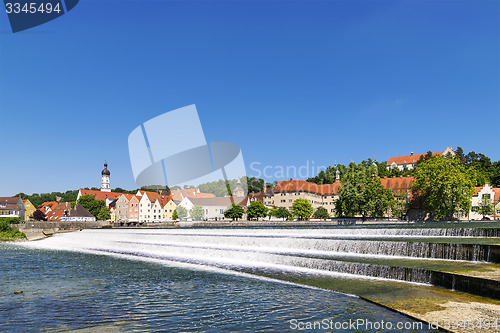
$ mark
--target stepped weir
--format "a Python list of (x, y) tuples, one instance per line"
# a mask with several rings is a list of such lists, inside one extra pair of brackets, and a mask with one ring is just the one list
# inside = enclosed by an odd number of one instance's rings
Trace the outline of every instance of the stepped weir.
[(479, 229), (426, 229), (326, 228), (322, 229), (308, 228), (293, 229), (277, 228), (196, 228), (190, 229), (124, 229), (90, 230), (60, 235), (30, 244), (36, 247), (152, 259), (186, 264), (216, 267), (236, 271), (258, 274), (277, 272), (399, 281), (430, 285), (500, 300), (500, 268), (500, 243), (498, 229), (489, 228)]

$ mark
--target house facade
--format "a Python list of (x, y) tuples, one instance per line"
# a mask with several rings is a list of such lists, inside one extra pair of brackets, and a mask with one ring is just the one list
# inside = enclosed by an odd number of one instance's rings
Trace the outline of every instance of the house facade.
[(483, 218), (483, 216), (479, 211), (480, 207), (485, 204), (489, 204), (493, 206), (493, 214), (486, 215), (489, 216), (498, 214), (497, 209), (500, 208), (500, 188), (494, 188), (487, 183), (481, 187), (476, 187), (475, 193), (472, 197), (472, 201), (471, 210), (468, 217), (466, 215), (461, 219), (479, 220)]
[(23, 202), (25, 209), (24, 220), (27, 221), (31, 219), (32, 219), (33, 214), (36, 210), (36, 207), (31, 203), (29, 199), (25, 199), (27, 200), (23, 200)]
[(129, 203), (133, 196), (132, 194), (123, 194), (117, 199), (116, 203), (115, 218), (116, 222), (120, 223), (121, 222), (129, 221)]
[[(274, 206), (279, 207), (284, 207), (291, 211), (292, 207), (294, 201), (299, 198), (308, 200), (315, 209), (321, 206), (325, 208), (331, 216), (335, 211), (335, 202), (339, 197), (339, 192), (341, 184), (338, 180), (333, 184), (327, 184), (319, 185), (301, 180), (295, 180), (291, 179), (287, 181), (280, 181), (277, 186), (273, 189), (273, 193), (271, 201)], [(270, 199), (265, 199), (263, 200), (267, 201)]]
[(172, 217), (173, 213), (177, 207), (173, 199), (167, 199), (166, 202), (163, 203), (163, 220), (166, 221), (172, 221)]
[(0, 217), (11, 217), (18, 218), (21, 220), (25, 220), (25, 205), (20, 197), (0, 197)]
[(222, 197), (200, 198), (192, 198), (186, 197), (181, 201), (179, 205), (185, 208), (188, 212), (196, 205), (201, 206), (204, 212), (203, 220), (220, 220), (224, 219), (224, 212), (231, 204), (233, 202), (242, 206), (248, 206), (248, 197)]
[(128, 204), (129, 209), (128, 218), (128, 222), (139, 222), (139, 204), (141, 196), (133, 195), (135, 196), (132, 196)]
[(59, 220), (62, 221), (70, 221), (85, 222), (89, 222), (96, 221), (96, 218), (87, 210), (82, 206), (78, 204), (77, 203), (74, 207), (69, 209), (68, 214), (66, 214)]

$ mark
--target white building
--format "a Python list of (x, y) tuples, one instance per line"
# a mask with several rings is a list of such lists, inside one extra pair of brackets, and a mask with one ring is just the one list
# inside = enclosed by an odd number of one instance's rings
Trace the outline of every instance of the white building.
[(24, 220), (25, 212), (25, 207), (21, 197), (0, 197), (0, 217), (15, 217)]
[(180, 203), (179, 205), (185, 208), (188, 212), (196, 205), (203, 207), (204, 215), (203, 219), (208, 220), (219, 220), (224, 219), (224, 211), (230, 206), (233, 201), (238, 204), (242, 206), (247, 206), (248, 202), (248, 197), (223, 197), (201, 198), (193, 198), (185, 197)]
[(494, 207), (494, 213), (490, 215), (495, 215), (495, 211), (496, 207), (495, 206), (499, 204), (500, 196), (500, 188), (493, 188), (487, 183), (481, 187), (476, 187), (475, 195), (472, 196), (472, 207), (468, 217), (471, 220), (479, 220), (483, 218), (483, 215), (478, 212), (482, 204), (490, 203)]

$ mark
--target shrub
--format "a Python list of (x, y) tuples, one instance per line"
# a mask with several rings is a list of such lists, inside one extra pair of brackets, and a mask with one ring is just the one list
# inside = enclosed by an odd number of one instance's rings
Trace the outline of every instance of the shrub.
[(4, 218), (0, 218), (0, 221), (4, 221), (8, 224), (18, 224), (20, 223), (20, 219), (16, 217), (2, 217)]

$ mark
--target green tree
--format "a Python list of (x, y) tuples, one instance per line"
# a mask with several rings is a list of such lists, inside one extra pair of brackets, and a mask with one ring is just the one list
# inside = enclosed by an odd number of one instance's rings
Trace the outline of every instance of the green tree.
[(483, 215), (483, 219), (486, 215), (490, 215), (494, 213), (494, 205), (492, 200), (488, 198), (483, 198), (479, 204), (478, 213), (481, 213), (479, 214)]
[[(251, 177), (246, 177), (246, 182), (248, 189), (248, 193), (257, 193), (262, 192), (264, 185), (264, 180), (259, 178)], [(242, 186), (244, 183), (245, 182), (242, 182)]]
[(250, 221), (251, 220), (255, 218), (262, 218), (267, 216), (268, 210), (261, 201), (254, 201), (248, 206), (247, 211), (247, 217)]
[(358, 165), (351, 163), (347, 168), (341, 179), (342, 185), (339, 192), (339, 198), (336, 202), (335, 210), (338, 217), (352, 217), (360, 215), (364, 218), (369, 217), (384, 217), (388, 211), (392, 209), (395, 203), (393, 192), (384, 188), (377, 174), (380, 167), (374, 162), (369, 160), (363, 162)]
[(46, 217), (44, 213), (43, 212), (39, 210), (35, 210), (35, 212), (33, 214), (33, 219), (34, 219), (38, 221), (46, 221)]
[(175, 210), (174, 213), (176, 213), (176, 214), (179, 219), (183, 219), (187, 217), (188, 216), (188, 212), (187, 209), (182, 206), (178, 206)]
[(204, 215), (204, 212), (203, 207), (198, 205), (194, 205), (192, 209), (189, 212), (190, 217), (194, 220), (199, 220), (203, 219)]
[(421, 162), (415, 172), (415, 182), (413, 186), (414, 195), (420, 196), (423, 199), (424, 209), (431, 214), (431, 219), (441, 220), (452, 219), (454, 213), (460, 211), (465, 215), (469, 212), (471, 205), (471, 199), (474, 192), (474, 188), (476, 177), (474, 168), (468, 168), (461, 165), (459, 159), (455, 158), (447, 158), (440, 156), (436, 156), (425, 161)]
[(110, 211), (109, 207), (103, 206), (100, 210), (97, 217), (97, 220), (103, 221), (108, 220), (111, 218)]
[(366, 174), (362, 168), (358, 168), (355, 163), (351, 162), (341, 177), (341, 183), (342, 185), (339, 192), (339, 198), (335, 204), (336, 215), (339, 217), (351, 217), (361, 214), (363, 202), (364, 184), (363, 180), (366, 178)]
[(172, 220), (175, 221), (178, 219), (178, 215), (176, 210), (175, 209), (172, 215)]
[(233, 202), (224, 212), (224, 213), (225, 218), (231, 218), (233, 221), (243, 217), (244, 211), (244, 209), (239, 205)]
[(313, 208), (310, 202), (306, 199), (299, 198), (294, 201), (292, 205), (292, 214), (297, 217), (301, 220), (309, 218), (313, 212)]
[(284, 207), (272, 207), (274, 208), (269, 211), (269, 215), (278, 218), (282, 218), (283, 220), (283, 221), (288, 218), (291, 217), (291, 214), (289, 210)]
[(313, 214), (313, 217), (317, 219), (326, 219), (331, 217), (328, 212), (326, 208), (319, 206)]
[(106, 206), (104, 201), (100, 200), (96, 200), (92, 195), (88, 194), (81, 197), (80, 198), (76, 203), (81, 205), (91, 213), (94, 217), (98, 218), (98, 216), (102, 208)]

